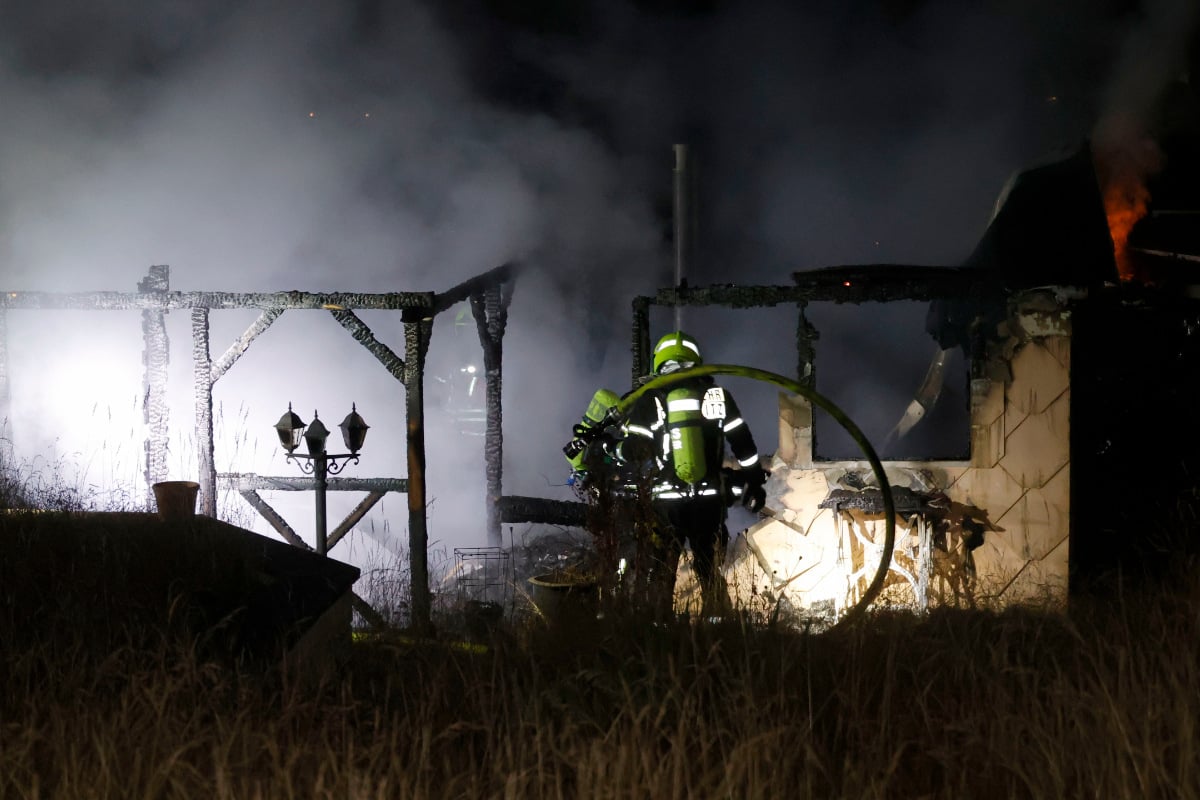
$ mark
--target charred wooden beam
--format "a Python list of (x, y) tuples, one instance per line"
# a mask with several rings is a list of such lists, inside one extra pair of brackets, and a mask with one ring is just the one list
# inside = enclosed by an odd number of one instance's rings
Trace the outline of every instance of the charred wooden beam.
[[(856, 510), (871, 514), (883, 514), (885, 509), (883, 494), (878, 488), (870, 487), (861, 490), (833, 489), (817, 506), (823, 509), (833, 509), (837, 511)], [(890, 486), (895, 513), (905, 517), (915, 514), (931, 513), (933, 495), (915, 491), (906, 487)]]
[(869, 265), (865, 266), (841, 266), (793, 273), (794, 286), (725, 284), (693, 287), (661, 287), (653, 298), (636, 298), (635, 305), (641, 301), (669, 307), (678, 305), (702, 306), (715, 305), (736, 308), (768, 307), (786, 303), (802, 303), (821, 301), (840, 303), (883, 302), (901, 300), (925, 301), (948, 297), (971, 297), (995, 289), (996, 282), (990, 273), (977, 269), (899, 265)]
[(200, 485), (198, 503), (199, 513), (216, 518), (216, 473), (214, 457), (214, 438), (212, 389), (213, 385), (210, 346), (209, 310), (205, 308), (192, 308), (194, 401), (195, 415), (195, 436), (198, 464), (198, 481)]
[(693, 287), (677, 287), (659, 288), (653, 300), (655, 304), (669, 307), (681, 305), (686, 306), (698, 306), (717, 305), (735, 308), (751, 308), (777, 305), (781, 303), (792, 303), (806, 299), (804, 291), (792, 286), (742, 286), (730, 284)]
[(501, 522), (497, 505), (502, 494), (503, 437), (502, 428), (502, 349), (508, 309), (512, 296), (512, 283), (501, 286), (492, 286), (470, 296), (470, 304), (484, 356), (486, 427), (485, 431), (486, 523), (488, 545), (494, 547), (502, 546)]
[(329, 535), (328, 540), (328, 547), (331, 548), (337, 544), (387, 493), (386, 491), (371, 491)]
[[(154, 507), (153, 484), (168, 479), (167, 454), (169, 435), (169, 407), (166, 398), (169, 357), (169, 341), (165, 323), (165, 311), (148, 309), (142, 312), (143, 352), (143, 420), (148, 428), (144, 445), (144, 466), (143, 471), (147, 495), (147, 507)], [(148, 276), (138, 283), (139, 292), (163, 293), (169, 291), (169, 265), (150, 266)]]
[(219, 380), (246, 351), (251, 343), (269, 327), (284, 311), (280, 308), (271, 308), (263, 311), (259, 316), (223, 354), (212, 366), (212, 379), (214, 383)]
[(468, 300), (471, 296), (505, 283), (510, 283), (515, 279), (519, 266), (514, 262), (508, 262), (461, 283), (444, 292), (437, 293), (432, 303), (432, 313), (436, 315), (461, 302)]
[(650, 370), (649, 309), (651, 305), (670, 306), (684, 305), (741, 308), (767, 307), (792, 302), (799, 310), (796, 336), (797, 350), (797, 377), (805, 386), (815, 386), (815, 343), (819, 334), (805, 316), (806, 305), (816, 301), (843, 303), (881, 302), (902, 300), (927, 301), (945, 298), (972, 300), (993, 295), (1001, 288), (994, 275), (981, 269), (895, 265), (870, 265), (866, 266), (843, 266), (793, 273), (794, 286), (742, 286), (730, 284), (693, 287), (679, 286), (660, 288), (653, 297), (634, 297), (632, 335), (632, 382), (634, 386), (645, 380)]
[(366, 348), (397, 380), (405, 381), (405, 361), (387, 346), (376, 338), (368, 326), (354, 313), (345, 309), (331, 309), (331, 313), (337, 322), (349, 332), (353, 338)]
[(648, 297), (640, 296), (633, 299), (632, 339), (631, 343), (632, 355), (632, 367), (631, 386), (637, 386), (640, 380), (649, 374), (651, 367), (651, 348), (649, 328), (649, 310), (652, 300)]
[(964, 299), (977, 297), (994, 292), (999, 288), (998, 280), (991, 272), (979, 269), (888, 264), (879, 265), (839, 266), (793, 273), (796, 289), (804, 295), (803, 299), (809, 301), (828, 301), (836, 303), (888, 302), (895, 301), (927, 301), (945, 298)]
[[(225, 489), (234, 489), (286, 540), (291, 544), (312, 550), (273, 508), (258, 494), (259, 490), (303, 491), (314, 489), (314, 479), (262, 476), (251, 474), (223, 473), (218, 476), (218, 487)], [(340, 540), (390, 491), (404, 492), (408, 482), (398, 479), (375, 479), (331, 478), (328, 482), (327, 490), (338, 491), (369, 491), (367, 495), (328, 536), (328, 547), (332, 548)]]
[(389, 627), (386, 619), (365, 600), (356, 593), (352, 593), (352, 598), (351, 598), (353, 610), (359, 614), (371, 629), (379, 631), (385, 630)]
[(1152, 249), (1140, 247), (1131, 247), (1128, 249), (1141, 253), (1162, 258), (1200, 263), (1200, 255), (1156, 249)]
[(807, 303), (798, 303), (798, 313), (796, 335), (797, 359), (797, 381), (802, 385), (811, 389), (815, 388), (816, 382), (816, 362), (815, 343), (819, 338), (819, 333), (806, 316)]
[(918, 561), (916, 595), (916, 606), (923, 611), (928, 609), (929, 599), (929, 592), (932, 575), (933, 526), (929, 522), (915, 516), (912, 521), (918, 529)]
[(280, 535), (283, 539), (294, 546), (311, 551), (312, 549), (287, 523), (279, 513), (272, 507), (253, 489), (243, 489), (238, 492)]
[[(250, 490), (285, 491), (312, 491), (315, 487), (315, 479), (306, 477), (266, 476), (249, 473), (220, 473), (217, 477), (218, 488), (241, 491)], [(327, 491), (405, 492), (407, 488), (407, 481), (403, 479), (389, 478), (360, 478), (335, 477), (327, 479)]]
[(428, 561), (428, 534), (426, 508), (426, 463), (424, 417), (423, 378), (425, 359), (432, 331), (432, 313), (426, 309), (411, 309), (404, 312), (405, 346), (405, 360), (404, 379), (406, 398), (409, 530), (412, 625), (419, 632), (432, 632)]
[(11, 464), (13, 455), (12, 444), (13, 429), (11, 415), (11, 396), (8, 353), (8, 336), (7, 313), (5, 309), (0, 308), (0, 466)]
[(66, 293), (9, 291), (0, 295), (0, 308), (39, 310), (123, 310), (160, 309), (164, 310), (202, 308), (221, 310), (253, 308), (289, 310), (298, 309), (326, 310), (349, 309), (372, 310), (398, 310), (430, 307), (434, 299), (433, 292), (379, 293), (312, 293), (295, 291), (267, 293), (191, 292), (148, 292), (136, 293), (102, 292)]
[(555, 500), (525, 496), (502, 496), (499, 503), (501, 521), (507, 523), (527, 523), (548, 524), (578, 527), (585, 527), (588, 507), (584, 502)]

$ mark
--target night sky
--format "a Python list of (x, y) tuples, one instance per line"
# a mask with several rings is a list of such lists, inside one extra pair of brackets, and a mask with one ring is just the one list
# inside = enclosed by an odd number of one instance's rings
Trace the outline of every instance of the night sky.
[[(978, 241), (1005, 180), (1023, 167), (1068, 152), (1089, 136), (1117, 149), (1145, 142), (1158, 100), (1195, 62), (1196, 3), (1183, 1), (1073, 0), (1066, 2), (696, 2), (593, 0), (463, 0), (456, 2), (0, 2), (0, 289), (131, 290), (150, 264), (171, 264), (173, 289), (437, 291), (508, 260), (523, 262), (506, 345), (506, 492), (566, 497), (560, 446), (596, 386), (627, 389), (629, 300), (671, 282), (671, 144), (688, 142), (699, 160), (698, 246), (690, 283), (788, 283), (793, 270), (852, 263), (959, 264)], [(247, 431), (218, 468), (287, 474), (268, 431), (290, 399), (336, 423), (354, 400), (373, 427), (360, 476), (401, 474), (402, 393), (361, 353), (335, 324), (280, 322), (217, 389), (227, 429)], [(52, 447), (51, 460), (104, 445), (87, 421), (108, 415), (110, 434), (139, 449), (140, 340), (136, 319), (88, 321), (10, 314), (16, 440), (28, 456)], [(711, 361), (736, 361), (778, 371), (790, 369), (790, 313), (694, 317)], [(455, 471), (478, 457), (477, 446), (447, 429), (430, 439), (431, 495), (454, 498)], [(186, 433), (190, 411), (186, 319), (175, 315), (171, 378), (181, 395), (171, 423)], [(321, 381), (268, 377), (268, 368), (299, 353), (323, 368)], [(435, 498), (433, 536), (470, 544), (475, 523), (439, 513)], [(742, 403), (759, 411), (760, 448), (774, 449), (773, 394)], [(434, 370), (457, 363), (452, 331), (441, 326), (430, 351)], [(897, 360), (890, 349), (865, 354), (851, 330), (846, 347), (868, 366)], [(888, 335), (893, 346), (925, 362), (928, 342)], [(248, 323), (240, 317), (214, 330), (214, 351)], [(185, 440), (172, 453), (180, 478), (190, 463)], [(380, 319), (379, 335), (398, 343), (399, 325)], [(112, 391), (80, 399), (80, 380)], [(763, 348), (777, 334), (783, 347)]]

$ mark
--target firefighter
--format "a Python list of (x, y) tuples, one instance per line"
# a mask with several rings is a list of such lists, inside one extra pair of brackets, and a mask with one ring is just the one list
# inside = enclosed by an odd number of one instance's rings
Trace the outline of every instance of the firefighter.
[(485, 376), (480, 366), (481, 353), (474, 320), (469, 306), (465, 304), (455, 314), (448, 356), (429, 372), (433, 380), (429, 392), (429, 398), (448, 414), (460, 434), (466, 436), (484, 436), (486, 424)]
[(637, 534), (653, 527), (645, 521), (654, 516), (647, 503), (639, 499), (649, 495), (638, 491), (640, 481), (627, 461), (617, 454), (623, 443), (622, 421), (617, 408), (620, 398), (612, 390), (600, 389), (595, 392), (581, 420), (573, 428), (573, 438), (562, 448), (571, 469), (568, 482), (587, 502), (586, 527), (592, 536), (597, 558), (597, 575), (605, 592), (619, 589), (631, 598), (639, 565), (648, 560), (641, 557), (643, 550), (641, 543), (650, 537)]
[(586, 485), (588, 478), (588, 469), (595, 459), (612, 460), (604, 451), (615, 443), (617, 432), (605, 430), (618, 424), (614, 412), (620, 398), (615, 392), (602, 388), (595, 392), (581, 420), (573, 429), (574, 438), (562, 449), (571, 469), (568, 485)]
[[(655, 532), (650, 592), (659, 612), (670, 612), (673, 605), (675, 575), (683, 544), (690, 545), (696, 575), (701, 588), (705, 614), (722, 613), (728, 606), (728, 594), (719, 568), (728, 542), (726, 508), (735, 498), (754, 513), (764, 508), (767, 474), (761, 465), (756, 445), (731, 393), (708, 376), (691, 378), (642, 395), (631, 409), (623, 429), (625, 437), (613, 451), (618, 463), (633, 463), (651, 452), (657, 467), (651, 493), (659, 524)], [(657, 377), (702, 364), (697, 341), (680, 330), (664, 335), (654, 348), (652, 374)], [(735, 470), (724, 469), (726, 441), (738, 465)], [(731, 491), (736, 484), (741, 492)]]

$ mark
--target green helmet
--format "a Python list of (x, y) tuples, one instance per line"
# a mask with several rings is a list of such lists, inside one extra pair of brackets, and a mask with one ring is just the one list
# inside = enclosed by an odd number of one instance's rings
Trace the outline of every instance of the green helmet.
[(698, 365), (702, 363), (699, 346), (693, 338), (681, 331), (675, 331), (662, 337), (654, 348), (653, 359), (653, 374), (658, 375), (665, 364), (671, 362), (688, 363), (692, 365)]

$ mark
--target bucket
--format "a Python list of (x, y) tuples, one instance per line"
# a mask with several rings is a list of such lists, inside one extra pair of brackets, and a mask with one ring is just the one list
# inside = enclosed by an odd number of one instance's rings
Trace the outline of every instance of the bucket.
[(570, 579), (558, 573), (550, 573), (527, 578), (531, 588), (531, 599), (548, 621), (556, 622), (575, 622), (590, 618), (594, 619), (598, 610), (599, 592), (599, 584), (593, 579)]
[(160, 518), (165, 521), (176, 521), (194, 518), (199, 486), (195, 481), (166, 481), (156, 483), (152, 486), (154, 493), (157, 507)]

